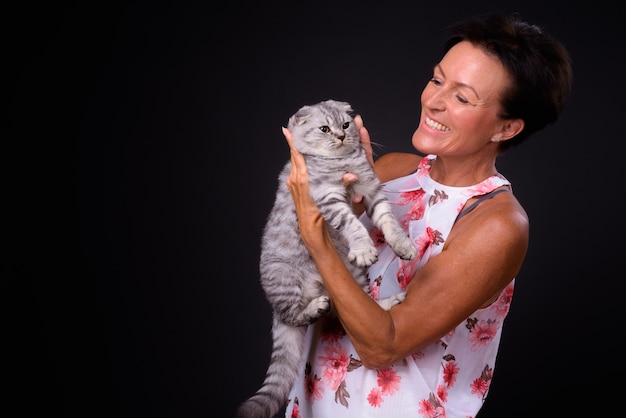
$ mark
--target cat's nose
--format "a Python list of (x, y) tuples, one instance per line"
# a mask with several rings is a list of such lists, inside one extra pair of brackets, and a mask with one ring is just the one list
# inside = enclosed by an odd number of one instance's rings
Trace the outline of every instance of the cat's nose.
[(342, 141), (342, 143), (345, 138), (345, 135), (341, 135), (337, 137), (339, 138), (338, 139)]

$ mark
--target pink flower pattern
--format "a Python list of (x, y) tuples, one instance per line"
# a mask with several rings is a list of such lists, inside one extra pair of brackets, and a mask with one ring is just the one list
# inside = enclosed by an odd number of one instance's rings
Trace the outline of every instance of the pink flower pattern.
[(305, 383), (307, 386), (307, 392), (306, 390), (307, 399), (312, 400), (318, 400), (322, 399), (324, 388), (319, 377), (311, 372), (311, 367), (309, 363), (307, 366), (308, 372), (305, 377)]
[(475, 320), (468, 319), (468, 327), (471, 322), (471, 326), (469, 336), (469, 340), (472, 351), (476, 351), (485, 346), (495, 337), (499, 328), (499, 323), (493, 320), (486, 320), (482, 319), (477, 321)]
[(445, 385), (438, 385), (437, 390), (437, 395), (440, 400), (444, 403), (446, 402), (448, 394), (447, 386)]
[(473, 381), (470, 386), (472, 394), (476, 394), (484, 401), (488, 392), (493, 375), (493, 368), (486, 365), (483, 370), (480, 376)]
[(409, 202), (413, 203), (410, 209), (400, 220), (401, 225), (406, 228), (409, 222), (422, 219), (425, 209), (423, 204), (422, 199), (426, 192), (422, 189), (418, 189), (418, 190), (410, 192), (406, 192), (401, 195), (404, 199), (405, 204)]
[(380, 407), (383, 401), (383, 397), (380, 389), (376, 387), (372, 388), (367, 397), (368, 403), (374, 407)]
[(324, 347), (325, 355), (318, 357), (324, 366), (323, 374), (322, 377), (327, 385), (335, 392), (344, 379), (344, 376), (347, 371), (350, 359), (349, 355), (341, 345), (337, 344), (329, 344)]
[(408, 285), (410, 281), (413, 277), (417, 269), (417, 261), (418, 263), (417, 256), (412, 260), (407, 261), (401, 260), (399, 262), (399, 268), (397, 274), (397, 280), (399, 285), (404, 291)]
[(443, 380), (447, 387), (451, 387), (454, 386), (456, 379), (457, 374), (458, 376), (459, 368), (455, 361), (450, 361), (445, 363), (443, 367)]
[(398, 391), (401, 379), (394, 370), (390, 367), (384, 369), (378, 370), (378, 376), (377, 383), (380, 388), (382, 393), (387, 395), (391, 395)]
[(514, 288), (513, 284), (509, 284), (500, 295), (494, 304), (494, 308), (497, 313), (499, 318), (504, 318), (508, 314), (510, 307)]
[(445, 418), (445, 409), (439, 399), (435, 395), (431, 393), (428, 399), (423, 399), (419, 404), (419, 412), (423, 417), (430, 418)]

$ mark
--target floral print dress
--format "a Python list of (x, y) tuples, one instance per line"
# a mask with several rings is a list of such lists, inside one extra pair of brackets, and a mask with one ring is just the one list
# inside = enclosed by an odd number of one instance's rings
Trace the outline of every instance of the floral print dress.
[[(305, 356), (298, 376), (289, 396), (286, 414), (287, 418), (400, 417), (430, 418), (441, 417), (475, 417), (485, 400), (492, 379), (503, 322), (509, 310), (514, 284), (514, 279), (490, 306), (476, 311), (437, 342), (384, 369), (369, 369), (362, 365), (356, 352), (337, 319), (329, 316), (308, 327), (305, 345)], [(369, 270), (371, 295), (374, 299), (385, 298), (405, 289), (409, 282), (430, 257), (439, 253), (457, 217), (469, 198), (487, 194), (502, 186), (511, 184), (499, 173), (471, 187), (452, 187), (437, 183), (429, 175), (430, 168), (436, 157), (428, 154), (421, 162), (416, 172), (383, 185), (398, 218), (418, 247), (418, 254), (413, 260), (405, 261), (396, 256), (366, 216), (361, 217), (379, 248), (379, 259)]]

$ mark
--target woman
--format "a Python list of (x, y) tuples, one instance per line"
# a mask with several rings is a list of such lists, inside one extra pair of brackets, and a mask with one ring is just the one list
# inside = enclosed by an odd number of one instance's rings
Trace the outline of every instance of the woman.
[[(538, 28), (516, 18), (493, 14), (467, 20), (452, 27), (444, 44), (444, 54), (422, 94), (420, 122), (411, 142), (420, 154), (390, 153), (379, 158), (374, 165), (397, 216), (418, 247), (418, 255), (411, 261), (399, 260), (387, 245), (380, 244), (378, 261), (370, 267), (371, 295), (361, 291), (342, 262), (328, 234), (324, 221), (309, 195), (304, 158), (293, 148), (289, 130), (283, 130), (291, 149), (292, 171), (287, 183), (296, 204), (302, 236), (324, 280), (337, 314), (308, 327), (306, 361), (292, 390), (286, 417), (475, 417), (484, 402), (493, 375), (502, 326), (510, 305), (515, 278), (527, 252), (529, 224), (527, 215), (512, 192), (510, 182), (495, 169), (497, 156), (557, 119), (571, 90), (572, 70), (568, 54), (562, 44)], [(373, 301), (402, 290), (406, 291), (406, 300), (386, 312)], [(371, 153), (368, 132), (357, 116), (363, 146)], [(370, 225), (366, 216), (362, 215), (363, 223)], [(355, 180), (346, 175), (346, 183)]]

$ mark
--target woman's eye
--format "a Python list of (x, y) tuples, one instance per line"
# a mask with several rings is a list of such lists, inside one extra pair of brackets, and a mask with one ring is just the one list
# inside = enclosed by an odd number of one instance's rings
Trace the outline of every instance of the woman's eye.
[(323, 133), (327, 133), (330, 132), (330, 128), (327, 126), (322, 126), (319, 128)]
[(433, 78), (429, 81), (432, 83), (438, 86), (442, 85), (442, 82), (439, 80), (435, 78)]
[(351, 125), (350, 124), (349, 122), (345, 122), (344, 124), (343, 122), (342, 129), (346, 130), (344, 129), (349, 129), (347, 128)]
[(457, 100), (461, 103), (464, 104), (468, 104), (469, 102), (468, 100), (463, 97), (459, 95), (456, 95)]

